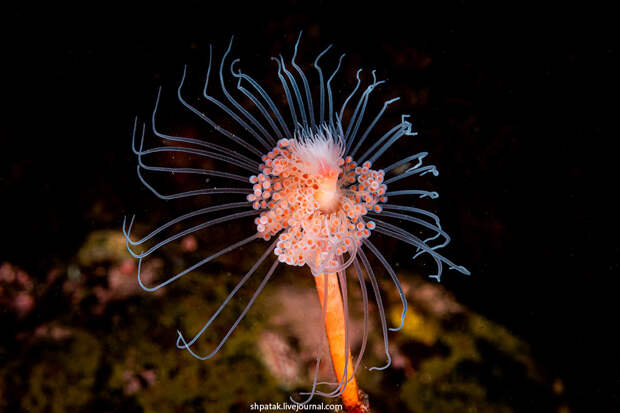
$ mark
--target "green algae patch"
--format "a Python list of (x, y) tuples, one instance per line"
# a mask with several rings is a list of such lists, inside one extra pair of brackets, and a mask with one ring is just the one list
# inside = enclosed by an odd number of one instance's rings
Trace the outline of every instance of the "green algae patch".
[(26, 411), (35, 413), (40, 412), (49, 412), (58, 413), (78, 410), (85, 407), (93, 398), (96, 373), (99, 368), (102, 355), (102, 348), (99, 340), (90, 333), (83, 331), (72, 331), (71, 337), (64, 341), (62, 346), (57, 347), (53, 350), (45, 349), (45, 358), (32, 366), (28, 381), (29, 387), (21, 402), (21, 407)]
[(88, 236), (85, 243), (79, 250), (77, 254), (77, 260), (80, 266), (86, 267), (99, 263), (120, 261), (131, 257), (126, 247), (126, 240), (121, 231), (109, 230), (100, 230), (92, 233)]
[[(466, 412), (499, 412), (528, 411), (531, 407), (530, 403), (536, 403), (536, 409), (551, 407), (553, 403), (549, 381), (532, 357), (528, 345), (503, 327), (461, 306), (458, 310), (448, 315), (438, 312), (409, 310), (406, 316), (412, 318), (404, 323), (403, 336), (397, 338), (400, 349), (412, 362), (413, 370), (401, 386), (401, 399), (407, 409), (413, 412), (449, 413)], [(414, 299), (411, 308), (425, 308), (425, 302), (416, 303)], [(393, 322), (400, 313), (397, 307), (390, 312)]]
[[(400, 331), (409, 338), (416, 340), (429, 346), (432, 346), (437, 341), (440, 330), (438, 321), (426, 316), (410, 306), (407, 310), (404, 322), (403, 327)], [(400, 323), (402, 310), (394, 306), (390, 312), (390, 317), (392, 324), (398, 326)]]

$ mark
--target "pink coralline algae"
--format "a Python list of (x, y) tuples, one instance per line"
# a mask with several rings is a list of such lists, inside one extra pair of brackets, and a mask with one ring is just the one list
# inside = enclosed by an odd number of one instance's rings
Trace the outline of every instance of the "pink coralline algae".
[(20, 318), (29, 314), (35, 308), (34, 285), (32, 279), (27, 273), (15, 266), (7, 262), (0, 264), (0, 304), (5, 307), (11, 308)]

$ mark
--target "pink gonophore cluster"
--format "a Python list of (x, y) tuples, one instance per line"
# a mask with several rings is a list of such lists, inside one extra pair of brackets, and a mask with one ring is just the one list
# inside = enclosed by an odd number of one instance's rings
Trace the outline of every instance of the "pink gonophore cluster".
[[(263, 162), (258, 168), (263, 172), (250, 178), (254, 192), (247, 197), (254, 209), (266, 209), (255, 220), (258, 233), (266, 241), (280, 232), (277, 245), (274, 251), (280, 261), (291, 265), (302, 266), (307, 264), (315, 274), (326, 272), (335, 272), (347, 267), (354, 258), (363, 239), (368, 238), (375, 225), (373, 221), (365, 222), (364, 217), (369, 211), (381, 212), (380, 202), (385, 202), (387, 185), (383, 184), (384, 172), (371, 169), (371, 163), (367, 161), (360, 166), (349, 156), (343, 159), (343, 148), (331, 137), (328, 129), (324, 128), (312, 136), (302, 139), (281, 139), (276, 147), (262, 158)], [(337, 258), (349, 253), (350, 258), (344, 263)]]

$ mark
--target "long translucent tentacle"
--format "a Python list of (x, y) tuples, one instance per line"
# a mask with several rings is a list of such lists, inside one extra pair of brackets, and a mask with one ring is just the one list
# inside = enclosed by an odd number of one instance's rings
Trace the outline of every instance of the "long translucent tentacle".
[(214, 350), (204, 356), (200, 356), (193, 351), (187, 343), (180, 331), (177, 331), (179, 338), (183, 344), (183, 347), (194, 357), (200, 360), (205, 360), (211, 358), (218, 352), (244, 317), (250, 308), (273, 274), (279, 263), (279, 261), (275, 260), (271, 267), (244, 309), (240, 315)]
[(396, 135), (391, 138), (378, 150), (377, 150), (369, 160), (372, 163), (376, 162), (377, 159), (399, 139), (403, 136), (416, 136), (418, 132), (411, 132), (411, 123), (404, 120), (409, 115), (403, 115), (401, 124), (403, 125), (403, 129)]
[[(434, 250), (444, 247), (448, 245), (450, 241), (450, 237), (446, 234), (443, 243), (431, 247), (429, 243), (434, 240), (446, 233), (437, 231), (434, 236), (428, 238), (422, 241), (425, 245)], [(396, 232), (404, 233), (405, 231), (393, 225), (379, 219), (374, 216), (372, 217), (376, 224), (379, 224)], [(415, 217), (411, 217), (407, 215), (403, 214), (399, 214), (389, 213), (395, 216), (402, 215), (408, 218), (399, 218), (412, 221), (417, 220)], [(417, 248), (416, 253), (413, 257), (413, 259), (426, 252), (424, 249)], [(418, 222), (424, 222), (426, 221), (420, 220)]]
[[(239, 154), (232, 152), (228, 155), (224, 155), (220, 153), (199, 149), (184, 147), (173, 147), (169, 146), (163, 147), (158, 147), (144, 150), (145, 126), (143, 122), (143, 124), (139, 149), (135, 149), (135, 134), (136, 130), (135, 125), (132, 135), (132, 149), (133, 153), (139, 156), (149, 155), (153, 153), (168, 152), (177, 152), (188, 153), (221, 161), (247, 170), (253, 172), (259, 170), (258, 163)], [(167, 140), (180, 141), (188, 143), (192, 143), (225, 153), (228, 153), (222, 150), (216, 145), (206, 142), (194, 139), (167, 135), (158, 133), (153, 124), (153, 130), (156, 135)]]
[[(219, 71), (219, 76), (221, 88), (228, 101), (252, 123), (263, 135), (261, 136), (251, 128), (247, 129), (253, 136), (255, 136), (268, 150), (275, 145), (275, 141), (271, 135), (266, 130), (256, 119), (253, 115), (252, 115), (230, 95), (225, 85), (223, 75), (223, 69), (226, 58), (230, 52), (232, 45), (233, 38), (232, 37), (229, 46), (222, 58)], [(203, 94), (206, 98), (206, 93), (208, 78), (207, 77), (203, 91)], [(243, 122), (242, 126), (246, 127), (247, 123)], [(268, 140), (271, 144), (267, 144), (264, 139)], [(210, 56), (211, 54), (211, 46), (210, 48)]]
[[(238, 79), (237, 84), (237, 89), (241, 92), (247, 97), (248, 97), (261, 113), (268, 123), (276, 135), (278, 139), (282, 138), (282, 134), (280, 130), (276, 125), (273, 119), (269, 114), (267, 110), (263, 104), (259, 101), (257, 97), (241, 85), (242, 76), (240, 71), (237, 73), (234, 72), (234, 64), (240, 61), (240, 59), (234, 59), (230, 65), (230, 71), (232, 75)], [(271, 143), (275, 146), (275, 141), (271, 135), (267, 133), (267, 136)]]
[(138, 155), (143, 156), (155, 153), (174, 153), (174, 152), (191, 154), (218, 160), (237, 166), (253, 173), (255, 173), (260, 169), (249, 164), (245, 164), (235, 159), (216, 153), (198, 149), (182, 147), (176, 147), (166, 146), (164, 147), (157, 147), (141, 151)]
[(367, 88), (360, 98), (353, 114), (351, 118), (347, 127), (347, 131), (345, 135), (345, 140), (347, 143), (354, 140), (364, 115), (370, 93), (379, 85), (386, 82), (384, 81), (376, 81), (375, 72), (373, 69), (372, 73), (373, 79), (373, 83), (367, 87)]
[(153, 287), (147, 287), (143, 282), (141, 278), (141, 267), (142, 259), (139, 257), (138, 266), (138, 272), (137, 276), (140, 287), (146, 291), (151, 292), (155, 291), (173, 282), (192, 271), (218, 257), (234, 250), (258, 238), (259, 234), (255, 234), (241, 241), (239, 241), (200, 261), (173, 276), (167, 280)]
[[(240, 69), (236, 74), (233, 71), (233, 76), (239, 78), (238, 89), (241, 80), (246, 80), (259, 94), (267, 104), (281, 127), (284, 134), (288, 136), (293, 136), (280, 112), (274, 102), (265, 90), (251, 77), (242, 73)], [(281, 137), (280, 131), (274, 127), (279, 137)], [(231, 64), (231, 70), (232, 72), (232, 67), (235, 62), (234, 60)], [(269, 119), (271, 118), (267, 115), (264, 116)]]
[[(185, 236), (208, 227), (222, 223), (246, 217), (259, 215), (261, 211), (249, 210), (228, 215), (210, 220), (194, 226), (171, 236), (153, 246), (146, 251), (139, 254), (137, 254), (129, 247), (129, 243), (127, 240), (127, 249), (132, 256), (136, 258), (144, 258), (163, 246)], [(129, 230), (131, 232), (131, 224)]]
[(345, 327), (345, 342), (344, 344), (345, 360), (342, 377), (334, 390), (330, 392), (317, 391), (316, 394), (325, 397), (338, 397), (344, 392), (346, 385), (350, 380), (347, 380), (347, 372), (350, 350), (349, 324), (348, 301), (348, 296), (346, 282), (346, 276), (344, 271), (338, 271), (338, 276), (343, 303)]
[(160, 172), (166, 172), (174, 174), (178, 173), (185, 174), (192, 174), (212, 176), (226, 178), (234, 180), (241, 182), (247, 183), (248, 179), (246, 176), (224, 172), (216, 170), (210, 170), (199, 168), (175, 168), (154, 166), (150, 166), (143, 163), (140, 158), (139, 164), (141, 168), (145, 170)]
[(376, 140), (376, 141), (363, 155), (358, 158), (360, 163), (363, 163), (363, 159), (364, 161), (368, 156), (379, 144), (387, 139), (391, 136), (393, 135), (397, 135), (402, 130), (402, 126), (401, 124), (397, 124), (380, 138)]
[(300, 32), (297, 41), (295, 45), (294, 52), (291, 62), (294, 67), (299, 74), (302, 80), (304, 87), (307, 101), (308, 109), (310, 120), (310, 127), (316, 127), (312, 98), (310, 88), (306, 77), (302, 69), (296, 64), (295, 59), (297, 55), (298, 50), (298, 46), (301, 38), (302, 32)]
[(390, 191), (385, 194), (387, 196), (412, 195), (418, 195), (420, 199), (421, 198), (430, 197), (431, 199), (435, 199), (439, 197), (439, 195), (436, 191), (414, 190), (399, 190), (397, 191)]
[(354, 261), (354, 266), (358, 280), (360, 285), (360, 289), (362, 294), (362, 305), (364, 316), (364, 324), (362, 337), (362, 341), (359, 352), (358, 358), (355, 364), (354, 370), (354, 374), (356, 372), (365, 352), (367, 344), (368, 334), (368, 315), (369, 311), (368, 304), (368, 294), (362, 271), (361, 270), (357, 257)]
[[(385, 102), (382, 108), (378, 114), (373, 120), (367, 128), (363, 135), (358, 141), (354, 149), (348, 154), (353, 158), (357, 152), (375, 126), (382, 116), (389, 105), (394, 102), (398, 101), (401, 97), (397, 97), (392, 99)], [(347, 152), (348, 152), (354, 140), (355, 139), (350, 139), (347, 143)]]
[[(317, 352), (317, 358), (315, 364), (315, 369), (313, 377), (313, 383), (311, 391), (307, 393), (301, 394), (303, 395), (307, 394), (308, 396), (304, 401), (300, 402), (293, 399), (292, 394), (289, 398), (292, 402), (298, 405), (302, 406), (306, 404), (313, 398), (316, 393), (317, 385), (319, 384), (317, 381), (321, 358), (322, 350), (323, 352), (324, 339), (319, 340), (319, 346)], [(321, 327), (325, 326), (326, 318), (326, 312), (328, 300), (328, 296), (326, 293), (324, 299), (324, 304), (322, 310), (321, 323)], [(324, 284), (323, 291), (328, 291), (328, 278), (324, 276)]]
[(132, 218), (128, 229), (126, 231), (126, 218), (123, 219), (123, 231), (128, 243), (134, 246), (139, 245), (149, 240), (162, 231), (180, 222), (201, 215), (218, 211), (239, 208), (247, 208), (249, 202), (245, 201), (232, 203), (222, 204), (199, 209), (185, 214), (171, 220), (160, 226), (138, 241), (132, 241), (130, 238), (131, 228), (135, 218), (135, 214)]
[[(222, 102), (212, 96), (207, 94), (207, 90), (209, 81), (212, 63), (212, 48), (210, 44), (209, 53), (209, 63), (203, 89), (203, 96), (209, 101), (215, 104), (253, 136), (266, 150), (270, 149), (270, 145), (266, 142), (264, 138), (257, 133), (251, 126)], [(222, 58), (219, 71), (221, 88), (228, 100), (244, 114), (248, 114), (231, 96), (226, 89), (223, 79), (223, 75), (222, 73), (225, 60), (231, 49), (232, 45), (232, 38), (229, 45), (229, 46)]]
[(303, 126), (306, 127), (308, 126), (308, 122), (306, 114), (305, 107), (298, 85), (293, 76), (288, 70), (284, 61), (282, 55), (279, 56), (282, 69), (288, 78), (291, 84), (291, 88), (292, 88), (298, 104)]
[(426, 252), (433, 257), (449, 265), (451, 269), (455, 269), (469, 276), (469, 271), (464, 267), (455, 264), (435, 251), (435, 250), (448, 244), (446, 243), (432, 247), (418, 237), (403, 229), (375, 218), (375, 221), (382, 231), (386, 230), (398, 235), (407, 240), (406, 242), (417, 247), (422, 250), (420, 254), (416, 254), (415, 258), (422, 253)]
[(278, 71), (277, 75), (281, 82), (290, 110), (293, 123), (293, 130), (296, 129), (296, 125), (298, 124), (298, 120), (293, 101), (291, 94), (286, 81), (282, 74), (282, 65), (279, 59), (272, 57), (271, 59), (277, 63), (278, 67)]
[(363, 69), (359, 68), (356, 74), (356, 78), (357, 80), (356, 85), (353, 90), (348, 96), (345, 100), (343, 104), (339, 113), (339, 118), (342, 119), (343, 117), (344, 112), (348, 103), (353, 96), (354, 96), (358, 89), (361, 83), (361, 80), (359, 76)]
[[(277, 241), (274, 241), (254, 264), (237, 284), (211, 317), (200, 330), (186, 345), (188, 346), (192, 346), (195, 342), (207, 329), (217, 317), (236, 293), (249, 279), (272, 251), (275, 247)], [(176, 343), (177, 348), (183, 349), (185, 345), (181, 345), (181, 339), (179, 336)]]
[(386, 174), (393, 169), (394, 169), (413, 160), (417, 160), (419, 162), (412, 168), (417, 168), (421, 165), (423, 160), (428, 154), (428, 152), (421, 152), (416, 154), (415, 154), (400, 160), (394, 163), (383, 169)]
[[(176, 136), (160, 133), (156, 126), (156, 118), (161, 92), (161, 87), (159, 87), (155, 105), (152, 113), (151, 120), (153, 133), (157, 136), (165, 140), (176, 141), (201, 146), (211, 150), (220, 152), (245, 164), (252, 167), (254, 170), (258, 169), (258, 162), (255, 161), (245, 156), (226, 147), (199, 139)], [(134, 148), (134, 153), (136, 152)]]
[(254, 146), (244, 140), (231, 132), (223, 128), (189, 103), (184, 99), (181, 92), (186, 78), (187, 66), (184, 66), (184, 68), (181, 80), (177, 89), (177, 96), (180, 102), (187, 108), (196, 115), (206, 122), (219, 133), (253, 153), (260, 157), (262, 156), (262, 152)]
[(418, 168), (411, 169), (401, 174), (388, 179), (383, 183), (387, 184), (400, 180), (412, 175), (418, 174), (422, 176), (428, 173), (432, 173), (435, 177), (436, 176), (440, 175), (435, 165), (428, 165)]
[[(351, 376), (347, 378), (347, 385), (354, 378), (365, 352), (368, 338), (368, 295), (367, 290), (358, 260), (354, 259), (354, 264), (357, 277), (360, 284), (360, 288), (362, 295), (362, 306), (364, 314), (364, 326), (362, 336), (362, 341), (358, 355), (355, 362), (353, 372)], [(338, 383), (330, 382), (319, 382), (318, 385), (338, 385)]]
[(451, 239), (449, 235), (444, 231), (440, 228), (421, 219), (404, 214), (396, 213), (388, 211), (383, 211), (380, 213), (369, 212), (374, 216), (385, 216), (408, 221), (415, 223), (431, 230), (435, 232), (437, 235), (424, 241), (424, 243), (428, 244), (428, 242), (433, 240), (440, 236), (444, 237), (444, 242), (436, 246), (432, 247), (433, 250), (444, 247), (449, 244)]
[(372, 367), (368, 370), (383, 370), (387, 368), (391, 365), (391, 357), (389, 353), (389, 349), (388, 332), (386, 318), (379, 287), (374, 273), (366, 255), (362, 249), (359, 249), (359, 255), (365, 271), (371, 283), (375, 297), (376, 302), (379, 313), (384, 343), (384, 347), (387, 360), (386, 365), (379, 367)]
[(331, 87), (331, 82), (334, 77), (339, 70), (341, 66), (342, 60), (345, 56), (345, 54), (342, 54), (339, 59), (338, 66), (329, 78), (327, 83), (328, 107), (329, 125), (333, 131), (335, 129), (334, 118), (334, 114), (332, 94)]
[[(142, 160), (142, 156), (144, 153), (142, 151), (138, 153), (138, 164), (143, 169), (151, 171), (175, 173), (196, 174), (219, 177), (225, 178), (247, 183), (249, 178), (241, 175), (217, 170), (210, 170), (199, 168), (176, 168), (146, 165)], [(143, 145), (141, 142), (141, 149)], [(247, 166), (251, 168), (248, 164)]]
[(154, 194), (159, 198), (166, 200), (177, 199), (201, 195), (218, 194), (244, 194), (246, 195), (252, 193), (251, 188), (208, 188), (196, 190), (192, 190), (168, 195), (164, 195), (159, 192), (145, 180), (140, 172), (141, 167), (137, 164), (137, 173), (138, 177), (143, 184), (145, 186)]
[(446, 263), (450, 268), (458, 271), (466, 275), (470, 275), (470, 272), (465, 267), (457, 265), (434, 250), (417, 237), (410, 233), (390, 224), (384, 223), (377, 223), (376, 231), (400, 240), (414, 246), (427, 253), (433, 258), (438, 265), (438, 274), (429, 276), (438, 280), (440, 280), (441, 272), (441, 262)]
[[(407, 236), (407, 232), (396, 227), (389, 227), (384, 224), (386, 223), (379, 222), (376, 228), (377, 233), (380, 233), (391, 237), (403, 242), (407, 243), (411, 243), (417, 247), (417, 251), (419, 251), (423, 248), (421, 243), (414, 243), (414, 240)], [(439, 283), (443, 269), (443, 265), (441, 260), (438, 255), (431, 254), (431, 257), (435, 262), (437, 266), (437, 274), (430, 275), (429, 277), (436, 279)], [(417, 257), (420, 253), (415, 253), (417, 254), (413, 257)], [(423, 250), (422, 252), (427, 252)]]
[(325, 88), (323, 74), (321, 69), (318, 63), (319, 59), (333, 46), (330, 45), (320, 53), (317, 57), (314, 62), (314, 66), (317, 70), (319, 75), (320, 99), (319, 113), (320, 119), (319, 124), (323, 124), (325, 120), (324, 114), (325, 104)]
[(392, 279), (399, 293), (401, 300), (403, 308), (401, 316), (401, 324), (396, 328), (389, 328), (389, 330), (394, 331), (398, 331), (403, 327), (408, 305), (407, 302), (406, 297), (399, 280), (394, 271), (388, 262), (380, 252), (374, 245), (374, 244), (367, 239), (363, 240), (363, 244), (367, 246), (370, 251), (376, 256), (385, 268)]
[(426, 210), (414, 207), (405, 206), (392, 204), (382, 204), (383, 209), (397, 210), (415, 213), (426, 216), (432, 219), (437, 227), (441, 228), (440, 220), (438, 216)]
[[(382, 204), (383, 210), (394, 210), (401, 211), (410, 212), (426, 216), (433, 220), (434, 224), (437, 228), (441, 229), (441, 224), (438, 216), (426, 210), (414, 207), (405, 206), (392, 204)], [(430, 238), (425, 241), (426, 242), (432, 241), (440, 236), (439, 232), (436, 236)]]

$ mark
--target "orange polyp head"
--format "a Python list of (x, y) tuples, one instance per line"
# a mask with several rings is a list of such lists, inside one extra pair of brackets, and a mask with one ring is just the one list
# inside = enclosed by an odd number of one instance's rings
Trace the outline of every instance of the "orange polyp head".
[[(344, 157), (344, 142), (332, 129), (322, 127), (314, 130), (304, 129), (296, 131), (294, 139), (281, 140), (276, 148), (267, 154), (263, 160), (270, 168), (261, 168), (262, 172), (250, 179), (255, 193), (248, 195), (248, 201), (254, 201), (254, 207), (266, 209), (257, 222), (257, 230), (262, 237), (278, 235), (280, 242), (274, 251), (280, 261), (292, 265), (308, 265), (314, 274), (339, 271), (351, 263), (363, 238), (369, 238), (372, 225), (367, 228), (363, 217), (375, 207), (380, 195), (376, 192), (381, 188), (385, 191), (382, 174), (370, 169), (370, 162), (365, 162), (361, 168), (349, 157)], [(348, 251), (349, 257), (345, 262), (340, 258)]]
[(314, 199), (318, 202), (320, 211), (327, 214), (335, 211), (340, 205), (340, 194), (338, 179), (340, 172), (340, 167), (337, 170), (329, 171), (324, 175), (320, 175), (318, 178), (318, 187), (314, 193)]

